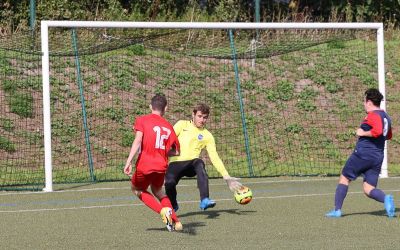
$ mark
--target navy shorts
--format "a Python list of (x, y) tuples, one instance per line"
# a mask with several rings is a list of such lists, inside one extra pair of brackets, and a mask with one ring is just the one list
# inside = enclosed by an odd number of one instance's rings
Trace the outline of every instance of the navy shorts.
[(383, 160), (383, 157), (370, 159), (364, 159), (355, 153), (353, 153), (349, 158), (346, 163), (342, 171), (343, 175), (350, 180), (354, 180), (361, 175), (365, 176), (364, 177), (364, 181), (373, 186), (376, 187), (381, 169), (382, 164)]

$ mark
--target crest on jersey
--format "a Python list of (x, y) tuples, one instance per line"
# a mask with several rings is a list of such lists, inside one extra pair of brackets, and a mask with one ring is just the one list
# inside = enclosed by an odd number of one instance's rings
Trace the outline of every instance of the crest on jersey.
[(202, 140), (203, 139), (203, 135), (201, 134), (198, 135), (198, 140)]

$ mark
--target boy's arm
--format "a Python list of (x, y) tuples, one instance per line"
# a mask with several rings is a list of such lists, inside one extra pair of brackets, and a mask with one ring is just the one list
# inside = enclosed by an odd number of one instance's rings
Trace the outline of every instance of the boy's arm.
[(170, 141), (168, 143), (168, 151), (167, 155), (170, 157), (171, 156), (178, 156), (180, 153), (180, 144), (178, 139), (177, 136), (173, 130), (170, 136)]
[(213, 136), (207, 143), (206, 148), (209, 157), (213, 165), (216, 169), (223, 177), (228, 176), (229, 176), (229, 174), (226, 169), (216, 150), (216, 147), (215, 142)]
[[(370, 112), (364, 119), (364, 120), (360, 127), (356, 131), (357, 136), (372, 137), (376, 138), (383, 134), (385, 129), (382, 123), (382, 119), (381, 116), (376, 113), (372, 112)], [(390, 127), (390, 131), (387, 131), (388, 135), (384, 135), (389, 139), (391, 138), (391, 129)]]
[(213, 165), (220, 174), (221, 174), (223, 178), (226, 182), (228, 186), (231, 191), (235, 191), (241, 188), (242, 184), (238, 181), (240, 179), (233, 177), (231, 177), (224, 166), (224, 165), (218, 154), (216, 150), (216, 149), (215, 141), (212, 135), (211, 138), (209, 142), (207, 143), (206, 148), (210, 159)]
[(372, 134), (371, 131), (365, 131), (361, 128), (358, 128), (356, 132), (357, 136), (372, 137), (374, 136)]
[(126, 162), (124, 169), (124, 173), (129, 176), (131, 175), (132, 169), (132, 164), (131, 162), (133, 158), (138, 150), (140, 148), (143, 136), (143, 132), (139, 131), (136, 131), (135, 138), (132, 144), (131, 148), (130, 153)]

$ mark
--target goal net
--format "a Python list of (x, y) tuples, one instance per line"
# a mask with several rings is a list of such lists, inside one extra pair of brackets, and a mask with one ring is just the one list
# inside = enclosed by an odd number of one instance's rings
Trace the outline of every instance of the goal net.
[[(1, 187), (5, 189), (19, 186), (44, 188), (51, 192), (53, 183), (60, 183), (127, 180), (122, 171), (134, 137), (132, 126), (136, 117), (149, 112), (149, 101), (155, 93), (165, 94), (169, 102), (166, 117), (172, 124), (181, 119), (191, 119), (192, 107), (201, 101), (212, 107), (207, 127), (215, 137), (219, 154), (230, 175), (242, 177), (280, 176), (319, 176), (338, 175), (356, 142), (355, 129), (364, 117), (363, 94), (367, 88), (375, 87), (384, 92), (382, 24), (303, 24), (289, 23), (270, 24), (218, 23), (158, 23), (41, 21), (41, 41), (36, 38), (26, 50), (0, 50), (2, 76), (1, 101), (5, 103), (1, 116), (0, 155)], [(204, 152), (209, 177), (218, 177)]]

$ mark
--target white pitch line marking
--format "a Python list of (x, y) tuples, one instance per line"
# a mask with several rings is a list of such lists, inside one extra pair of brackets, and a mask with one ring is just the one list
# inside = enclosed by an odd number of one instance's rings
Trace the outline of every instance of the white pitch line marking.
[[(134, 204), (130, 203), (130, 204), (105, 205), (97, 206), (82, 206), (78, 207), (56, 208), (52, 208), (34, 209), (12, 210), (0, 210), (0, 213), (17, 213), (38, 212), (58, 211), (69, 210), (92, 209), (100, 208), (111, 208), (120, 207), (139, 206), (143, 206), (143, 203)], [(259, 196), (252, 198), (255, 199), (271, 199), (294, 198), (308, 197), (321, 196), (330, 196), (335, 194), (333, 193), (316, 193), (312, 194), (299, 194), (291, 195), (269, 196), (263, 196), (259, 197)], [(191, 200), (187, 201), (181, 201), (178, 203), (182, 204), (197, 203), (198, 201)], [(213, 199), (216, 201), (232, 201), (232, 198), (222, 198), (220, 199)], [(400, 188), (395, 190), (387, 190), (387, 192), (400, 192)], [(363, 192), (350, 192), (347, 194), (363, 194)]]
[[(31, 195), (46, 194), (56, 193), (79, 192), (83, 192), (100, 191), (105, 190), (103, 191), (112, 190), (123, 190), (130, 189), (129, 184), (128, 182), (127, 187), (113, 188), (106, 188), (108, 187), (100, 188), (92, 188), (73, 190), (60, 190), (54, 191), (50, 193), (46, 192), (8, 192), (0, 193), (0, 196), (17, 195)], [(243, 183), (241, 183), (245, 185), (258, 184), (263, 184), (282, 183), (305, 182), (329, 181), (337, 180), (332, 178), (321, 178), (317, 179), (310, 179), (288, 180), (282, 180), (260, 181), (251, 181)], [(193, 184), (178, 184), (178, 187), (197, 187), (197, 183)], [(223, 183), (211, 183), (208, 185), (213, 186), (224, 186), (227, 184)], [(396, 178), (400, 178), (400, 177), (388, 177), (392, 179)]]

